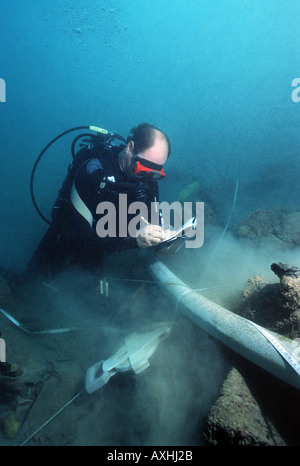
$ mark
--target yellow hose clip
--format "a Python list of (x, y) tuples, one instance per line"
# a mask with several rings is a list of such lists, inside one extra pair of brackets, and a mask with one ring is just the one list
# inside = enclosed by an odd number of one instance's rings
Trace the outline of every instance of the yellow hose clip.
[(92, 131), (94, 131), (98, 133), (105, 134), (105, 135), (110, 133), (105, 129), (95, 126), (89, 126), (89, 129)]

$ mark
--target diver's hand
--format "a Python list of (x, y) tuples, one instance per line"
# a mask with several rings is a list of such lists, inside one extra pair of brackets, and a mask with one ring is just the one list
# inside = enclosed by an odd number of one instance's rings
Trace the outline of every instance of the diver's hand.
[(146, 226), (140, 230), (136, 238), (137, 243), (138, 247), (143, 248), (151, 247), (153, 246), (157, 246), (159, 243), (167, 238), (166, 234), (162, 228), (158, 225), (150, 225), (146, 225)]

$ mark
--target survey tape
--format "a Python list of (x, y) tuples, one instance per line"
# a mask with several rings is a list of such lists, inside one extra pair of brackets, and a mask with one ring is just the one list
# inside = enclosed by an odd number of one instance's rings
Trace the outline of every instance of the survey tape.
[(300, 365), (294, 358), (280, 343), (277, 339), (264, 328), (260, 326), (252, 321), (248, 320), (248, 321), (262, 333), (275, 348), (297, 373), (300, 377)]
[(0, 312), (10, 320), (10, 321), (24, 332), (28, 334), (34, 334), (32, 335), (43, 334), (53, 334), (64, 333), (77, 330), (79, 330), (75, 328), (71, 328), (53, 329), (37, 331), (32, 331), (27, 328), (22, 324), (19, 322), (12, 316), (4, 310), (0, 308)]

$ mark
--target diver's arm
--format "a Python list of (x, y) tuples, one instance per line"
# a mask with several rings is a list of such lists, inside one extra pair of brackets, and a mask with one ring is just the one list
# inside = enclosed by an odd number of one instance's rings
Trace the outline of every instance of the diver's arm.
[[(166, 239), (166, 235), (160, 225), (150, 224), (145, 225), (139, 230), (135, 236), (118, 236), (118, 232), (110, 232), (110, 237), (101, 225), (101, 219), (96, 220), (96, 212), (99, 199), (98, 195), (100, 186), (104, 175), (102, 168), (97, 159), (90, 159), (88, 164), (77, 178), (78, 184), (78, 188), (81, 198), (86, 200), (90, 213), (93, 218), (93, 225), (84, 219), (77, 216), (76, 223), (76, 229), (81, 245), (85, 248), (93, 250), (101, 250), (104, 252), (120, 251), (135, 248), (146, 248), (158, 245), (162, 240)], [(151, 203), (156, 203), (159, 208), (158, 197), (158, 187), (156, 182), (153, 182), (148, 195), (143, 199), (147, 206), (149, 211), (151, 211)]]
[(147, 248), (156, 246), (168, 237), (162, 228), (158, 225), (147, 225), (138, 231), (136, 237), (130, 236), (122, 237), (117, 235), (113, 237), (109, 236), (102, 237), (98, 235), (96, 230), (90, 226), (90, 224), (79, 213), (74, 211), (73, 214), (73, 227), (76, 231), (76, 236), (80, 245), (81, 249), (91, 252), (94, 251), (111, 252), (137, 248)]

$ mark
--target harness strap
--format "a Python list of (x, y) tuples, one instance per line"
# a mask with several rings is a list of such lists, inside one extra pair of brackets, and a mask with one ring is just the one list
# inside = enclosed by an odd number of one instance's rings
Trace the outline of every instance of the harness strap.
[(84, 217), (87, 220), (91, 227), (92, 227), (93, 223), (93, 216), (91, 212), (84, 203), (79, 195), (75, 185), (75, 180), (74, 180), (71, 191), (70, 198), (73, 205), (80, 215)]

